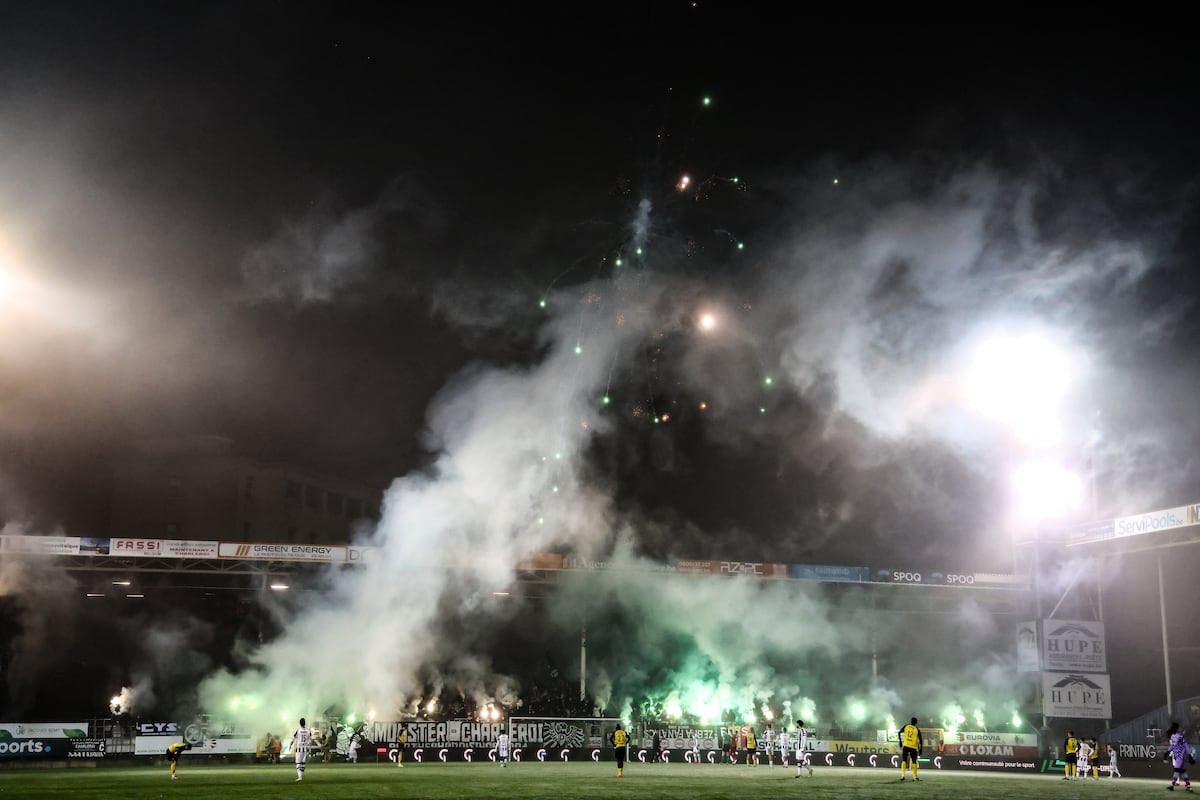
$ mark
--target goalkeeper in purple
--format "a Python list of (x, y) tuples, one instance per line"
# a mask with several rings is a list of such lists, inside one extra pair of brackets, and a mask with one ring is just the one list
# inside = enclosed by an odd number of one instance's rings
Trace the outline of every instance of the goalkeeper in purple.
[(1179, 729), (1179, 722), (1173, 722), (1168, 732), (1169, 737), (1167, 749), (1164, 759), (1172, 762), (1174, 772), (1171, 784), (1166, 788), (1173, 791), (1178, 784), (1182, 781), (1186, 791), (1191, 792), (1192, 788), (1186, 765), (1195, 763), (1194, 755), (1183, 734)]

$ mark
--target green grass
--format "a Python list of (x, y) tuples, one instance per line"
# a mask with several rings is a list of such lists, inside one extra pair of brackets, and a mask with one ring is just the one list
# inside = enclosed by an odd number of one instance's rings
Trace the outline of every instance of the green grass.
[(382, 798), (410, 800), (472, 798), (491, 800), (562, 800), (566, 798), (715, 800), (720, 798), (832, 800), (909, 798), (918, 795), (924, 800), (1073, 800), (1080, 798), (1172, 797), (1163, 791), (1167, 780), (1120, 779), (1113, 781), (1066, 783), (1058, 776), (1025, 776), (922, 770), (922, 783), (899, 782), (896, 769), (818, 768), (814, 777), (794, 778), (794, 768), (715, 765), (632, 765), (618, 781), (614, 764), (522, 763), (503, 768), (495, 764), (408, 764), (401, 770), (390, 764), (311, 764), (302, 783), (296, 783), (292, 765), (207, 766), (182, 760), (176, 781), (169, 781), (167, 767), (0, 770), (0, 800), (164, 800), (284, 800), (366, 800)]

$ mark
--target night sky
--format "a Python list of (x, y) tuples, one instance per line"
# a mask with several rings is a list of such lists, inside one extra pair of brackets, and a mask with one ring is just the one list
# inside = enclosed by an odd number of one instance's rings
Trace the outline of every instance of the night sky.
[[(512, 5), (5, 3), (0, 9), (0, 325), (0, 521), (25, 531), (107, 535), (107, 495), (95, 476), (142, 438), (211, 432), (233, 438), (240, 452), (378, 485), (431, 468), (453, 437), (444, 423), (481, 369), (521, 376), (545, 363), (559, 342), (606, 354), (575, 476), (634, 530), (632, 552), (656, 560), (695, 557), (834, 564), (902, 563), (1010, 572), (1014, 524), (1008, 520), (1007, 462), (1020, 447), (991, 423), (936, 404), (905, 411), (976, 335), (974, 325), (1022, 321), (1059, 334), (1084, 377), (1066, 390), (1068, 466), (1090, 474), (1096, 501), (1066, 519), (1131, 514), (1200, 500), (1196, 289), (1199, 69), (1182, 24), (1147, 26), (1048, 14), (961, 24), (951, 19), (809, 21), (794, 7), (701, 2), (559, 4), (549, 11)], [(1133, 638), (1150, 606), (1148, 563), (1130, 561), (1130, 571), (1110, 569)], [(1174, 562), (1179, 587), (1197, 556), (1185, 547)], [(600, 347), (628, 318), (642, 334)], [(711, 307), (721, 322), (707, 339), (699, 319)], [(541, 403), (558, 385), (549, 380), (528, 390)], [(1035, 394), (1046, 375), (1016, 375)], [(1135, 695), (1128, 714), (1156, 700)]]

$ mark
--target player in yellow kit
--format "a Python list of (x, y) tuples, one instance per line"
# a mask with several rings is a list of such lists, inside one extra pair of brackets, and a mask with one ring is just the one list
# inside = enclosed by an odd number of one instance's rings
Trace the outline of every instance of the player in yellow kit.
[(618, 777), (623, 777), (623, 770), (626, 757), (627, 747), (629, 739), (628, 734), (618, 722), (614, 732), (609, 736), (609, 740), (614, 749), (614, 753), (617, 764), (617, 771)]
[(176, 771), (178, 759), (182, 752), (192, 749), (192, 744), (185, 742), (177, 742), (169, 746), (166, 751), (166, 755), (168, 759), (170, 767), (170, 780), (177, 780)]
[(1078, 741), (1073, 731), (1068, 731), (1066, 739), (1064, 743), (1064, 780), (1070, 780), (1076, 777), (1077, 772), (1076, 767), (1077, 763)]
[(923, 748), (923, 744), (917, 718), (913, 716), (909, 724), (902, 727), (899, 733), (899, 740), (901, 748), (901, 774), (900, 781), (906, 781), (905, 771), (911, 763), (913, 781), (919, 781), (918, 772), (918, 760)]

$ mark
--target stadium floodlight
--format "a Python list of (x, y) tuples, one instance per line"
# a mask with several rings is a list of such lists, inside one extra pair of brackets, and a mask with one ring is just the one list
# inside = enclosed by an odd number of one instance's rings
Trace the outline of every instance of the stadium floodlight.
[(1059, 409), (1075, 376), (1075, 360), (1067, 352), (1038, 333), (996, 335), (981, 340), (972, 352), (962, 379), (963, 394), (971, 407), (981, 415), (1002, 424), (1027, 445), (1048, 446), (1060, 442), (1064, 434)]
[(117, 586), (127, 587), (131, 586), (131, 581), (126, 579), (122, 580), (116, 580), (112, 581), (112, 585)]
[(285, 583), (281, 582), (272, 582), (269, 588), (274, 591), (285, 591), (289, 589), (289, 585)]
[(1085, 482), (1082, 477), (1052, 460), (1040, 459), (1022, 464), (1015, 469), (1012, 476), (1012, 487), (1015, 511), (1020, 518), (1026, 521), (1038, 521), (1058, 519), (1072, 516), (1083, 509), (1085, 497)]

